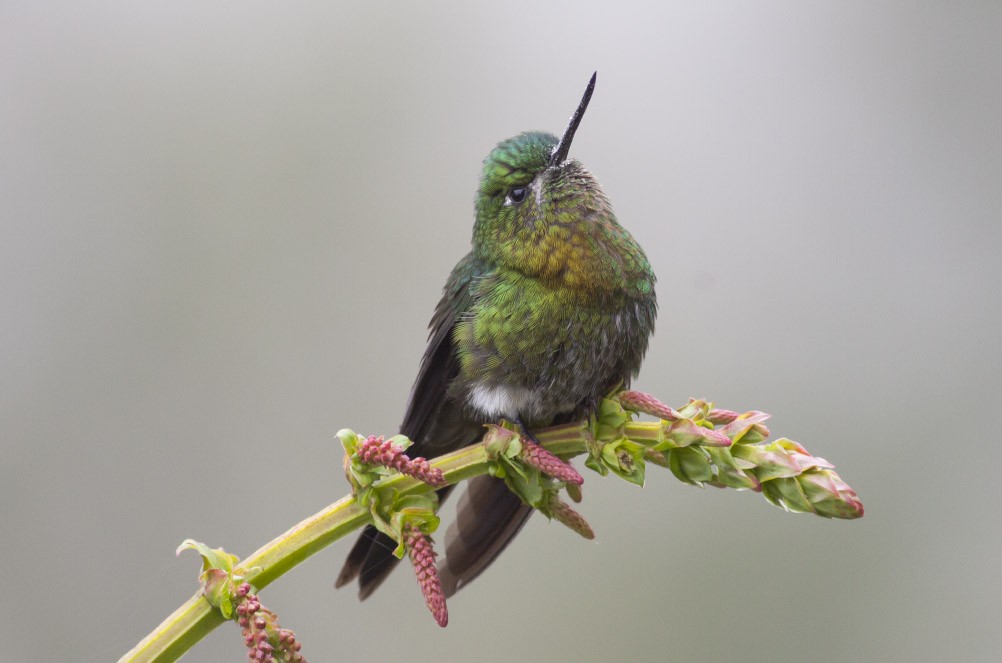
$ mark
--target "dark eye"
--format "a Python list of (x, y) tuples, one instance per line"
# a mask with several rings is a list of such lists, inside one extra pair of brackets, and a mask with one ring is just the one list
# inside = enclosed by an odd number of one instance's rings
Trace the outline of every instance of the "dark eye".
[(518, 204), (522, 202), (525, 198), (527, 194), (527, 189), (524, 187), (516, 187), (511, 190), (507, 196), (507, 200), (514, 204)]

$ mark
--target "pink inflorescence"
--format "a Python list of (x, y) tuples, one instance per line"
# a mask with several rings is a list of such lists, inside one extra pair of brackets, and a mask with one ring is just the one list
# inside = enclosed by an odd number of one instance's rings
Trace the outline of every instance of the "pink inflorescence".
[(726, 425), (731, 423), (737, 419), (739, 415), (737, 412), (723, 409), (713, 409), (708, 414), (706, 418), (709, 422), (715, 425)]
[(582, 515), (565, 502), (564, 502), (554, 495), (550, 502), (550, 511), (554, 519), (581, 535), (583, 537), (590, 540), (595, 538), (594, 532), (589, 524)]
[(437, 565), (435, 560), (437, 556), (433, 549), (431, 540), (414, 524), (408, 524), (404, 530), (404, 544), (411, 560), (418, 583), (427, 605), (439, 626), (444, 627), (448, 625), (448, 610), (445, 597), (438, 574)]
[(429, 462), (421, 457), (411, 459), (402, 450), (380, 436), (370, 436), (358, 446), (357, 453), (364, 462), (392, 468), (404, 474), (415, 478), (434, 487), (445, 487), (447, 483), (441, 470), (431, 467)]
[(536, 468), (544, 474), (553, 478), (570, 484), (579, 485), (583, 484), (583, 478), (572, 466), (538, 444), (530, 441), (524, 441), (520, 457), (524, 463)]
[(633, 391), (623, 391), (618, 396), (620, 404), (626, 409), (644, 413), (653, 416), (670, 421), (674, 421), (682, 418), (678, 412), (649, 394), (643, 392)]
[(235, 597), (239, 602), (236, 608), (237, 621), (242, 630), (249, 660), (258, 662), (275, 661), (282, 663), (306, 663), (300, 652), (301, 644), (290, 629), (279, 628), (276, 614), (262, 606), (257, 594), (251, 593), (251, 586), (247, 583), (243, 583), (235, 589)]

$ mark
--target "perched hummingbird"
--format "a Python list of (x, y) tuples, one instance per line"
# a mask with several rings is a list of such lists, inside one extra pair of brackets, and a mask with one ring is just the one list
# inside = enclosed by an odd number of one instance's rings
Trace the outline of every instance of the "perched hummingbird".
[[(656, 320), (655, 277), (646, 255), (628, 231), (620, 226), (596, 178), (577, 161), (567, 157), (570, 145), (591, 97), (596, 79), (594, 73), (562, 138), (539, 132), (524, 133), (499, 143), (486, 158), (476, 197), (472, 251), (454, 267), (430, 324), (430, 337), (400, 430), (415, 443), (408, 452), (430, 458), (470, 445), (483, 437), (485, 424), (503, 419), (518, 423), (530, 438), (532, 429), (584, 418), (606, 392), (636, 376)], [(458, 507), (457, 521), (449, 528), (440, 576), (447, 597), (478, 576), (518, 533), (532, 511), (498, 479), (483, 475), (470, 481)], [(369, 596), (395, 566), (395, 542), (369, 525), (355, 543), (335, 584), (339, 587), (358, 577), (360, 599)]]

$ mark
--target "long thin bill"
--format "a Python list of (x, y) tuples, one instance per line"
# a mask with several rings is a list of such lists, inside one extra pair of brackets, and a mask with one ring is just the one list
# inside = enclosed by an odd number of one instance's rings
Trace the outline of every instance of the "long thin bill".
[(574, 136), (586, 110), (595, 87), (597, 72), (594, 72), (590, 79), (583, 96), (566, 129), (563, 135), (551, 154), (549, 166), (552, 167), (561, 163), (566, 159)]

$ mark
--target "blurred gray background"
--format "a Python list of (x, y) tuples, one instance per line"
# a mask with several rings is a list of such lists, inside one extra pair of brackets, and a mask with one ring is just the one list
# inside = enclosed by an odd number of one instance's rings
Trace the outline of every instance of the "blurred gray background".
[[(300, 636), (310, 661), (355, 661), (377, 648), (380, 660), (574, 661), (989, 661), (1001, 645), (997, 438), (999, 409), (1002, 174), (1002, 8), (996, 3), (755, 2), (498, 4), (228, 3), (34, 3), (0, 2), (0, 556), (6, 605), (0, 637), (40, 661), (115, 661), (196, 589), (197, 556), (172, 552), (188, 536), (244, 555), (346, 492), (336, 430), (395, 433), (425, 340), (425, 328), (449, 269), (469, 248), (473, 195), (482, 159), (497, 141), (526, 129), (562, 130), (592, 70), (599, 70), (598, 90), (571, 151), (602, 180), (620, 218), (646, 248), (659, 277), (660, 321), (638, 386), (676, 405), (700, 395), (728, 408), (768, 410), (772, 428), (833, 462), (866, 503), (863, 521), (840, 522), (783, 513), (755, 494), (690, 488), (652, 467), (644, 490), (589, 474), (582, 509), (600, 535), (591, 544), (539, 516), (490, 571), (451, 601), (451, 626), (435, 627), (406, 568), (365, 604), (331, 584), (350, 543), (338, 542), (263, 591), (264, 601)], [(191, 650), (186, 661), (241, 661), (245, 656), (236, 628), (222, 628)]]

